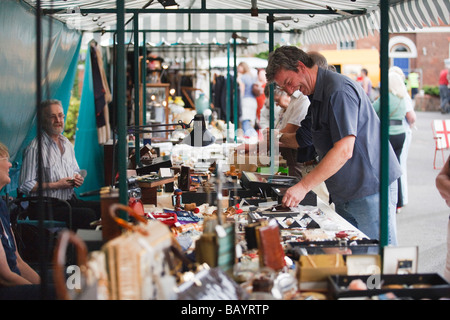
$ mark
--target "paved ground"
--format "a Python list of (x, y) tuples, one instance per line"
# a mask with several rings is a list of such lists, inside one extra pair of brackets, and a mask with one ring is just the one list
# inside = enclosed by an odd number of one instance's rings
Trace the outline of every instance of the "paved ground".
[[(407, 166), (408, 188), (408, 203), (397, 216), (398, 234), (398, 246), (419, 246), (419, 256), (418, 273), (437, 273), (442, 274), (445, 263), (447, 247), (446, 243), (447, 223), (449, 218), (450, 210), (440, 196), (435, 186), (435, 178), (439, 170), (433, 169), (433, 162), (435, 146), (432, 136), (431, 123), (433, 119), (450, 119), (450, 115), (443, 115), (439, 112), (417, 112), (417, 130), (413, 130), (412, 142), (409, 150)], [(447, 149), (444, 153), (445, 160), (450, 153)], [(441, 165), (443, 158), (438, 158)]]

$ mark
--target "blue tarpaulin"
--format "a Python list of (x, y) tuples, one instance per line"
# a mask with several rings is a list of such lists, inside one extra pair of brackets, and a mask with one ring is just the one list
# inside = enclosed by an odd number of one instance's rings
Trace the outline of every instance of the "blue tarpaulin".
[(104, 178), (103, 163), (104, 159), (103, 146), (98, 143), (98, 137), (95, 113), (94, 88), (93, 81), (90, 51), (92, 47), (88, 46), (88, 51), (86, 55), (84, 80), (77, 125), (77, 129), (75, 143), (75, 153), (80, 168), (87, 170), (87, 175), (84, 184), (75, 191), (79, 194), (88, 191), (93, 191), (101, 188), (104, 184)]
[[(37, 68), (36, 49), (35, 11), (29, 6), (17, 1), (9, 0), (1, 0), (0, 5), (0, 128), (0, 141), (6, 145), (9, 149), (13, 166), (10, 171), (11, 183), (4, 188), (3, 192), (14, 193), (17, 187), (23, 150), (36, 135), (36, 72)], [(42, 72), (42, 99), (61, 99), (65, 111), (67, 111), (74, 81), (81, 41), (81, 33), (69, 28), (59, 21), (48, 17), (42, 17), (42, 60), (41, 64)]]

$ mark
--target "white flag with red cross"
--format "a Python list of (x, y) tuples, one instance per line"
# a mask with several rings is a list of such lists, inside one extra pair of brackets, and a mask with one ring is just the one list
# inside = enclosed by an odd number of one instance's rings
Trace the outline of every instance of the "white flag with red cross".
[(435, 136), (437, 139), (436, 144), (436, 148), (439, 149), (448, 149), (450, 146), (450, 119), (448, 120), (434, 120), (434, 126)]

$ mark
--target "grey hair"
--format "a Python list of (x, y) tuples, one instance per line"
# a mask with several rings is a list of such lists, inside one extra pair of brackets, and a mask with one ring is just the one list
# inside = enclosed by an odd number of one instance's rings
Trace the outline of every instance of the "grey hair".
[(270, 53), (268, 60), (268, 65), (266, 69), (266, 78), (268, 83), (274, 82), (275, 75), (282, 69), (290, 70), (298, 73), (298, 61), (302, 62), (306, 67), (310, 68), (314, 66), (314, 62), (308, 54), (302, 50), (294, 46), (283, 46)]
[(280, 97), (288, 94), (278, 86), (275, 86), (274, 91), (274, 96), (280, 96)]
[[(281, 95), (288, 94), (278, 86), (276, 85), (274, 85), (274, 96), (275, 96)], [(266, 85), (264, 89), (264, 93), (266, 97), (269, 97), (270, 95), (270, 86), (268, 85)]]
[(47, 99), (49, 100), (45, 100), (40, 103), (40, 111), (42, 112), (47, 108), (54, 104), (56, 104), (63, 108), (61, 101), (56, 99)]
[(315, 64), (324, 69), (326, 69), (333, 72), (337, 72), (336, 68), (334, 65), (330, 64), (328, 64), (326, 57), (320, 53), (316, 51), (310, 51), (312, 52), (308, 52), (309, 56), (311, 57)]
[(309, 55), (316, 65), (317, 65), (322, 68), (326, 69), (328, 68), (328, 64), (327, 59), (323, 55), (316, 51), (315, 51), (308, 52)]

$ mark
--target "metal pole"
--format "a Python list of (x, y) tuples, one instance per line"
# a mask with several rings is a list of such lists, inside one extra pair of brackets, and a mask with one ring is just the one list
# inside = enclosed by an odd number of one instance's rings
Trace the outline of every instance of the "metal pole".
[[(263, 9), (258, 9), (259, 14), (281, 14), (294, 15), (292, 14), (301, 15), (331, 15), (340, 16), (342, 13), (326, 9), (283, 9), (271, 8)], [(176, 14), (234, 14), (251, 15), (252, 12), (250, 8), (246, 9), (231, 8), (225, 9), (188, 8), (184, 9), (181, 8), (176, 10)], [(159, 9), (143, 8), (128, 8), (124, 11), (128, 14), (140, 13), (141, 14), (167, 14), (168, 10), (163, 8)], [(80, 14), (97, 14), (106, 13), (113, 14), (117, 13), (115, 8), (80, 8)], [(345, 12), (351, 15), (360, 15), (367, 14), (367, 9), (360, 10), (341, 10), (341, 12)], [(42, 12), (47, 15), (57, 14), (62, 9), (46, 9)]]
[(239, 125), (238, 118), (239, 102), (239, 98), (240, 96), (238, 91), (237, 80), (237, 76), (238, 72), (237, 71), (237, 57), (236, 46), (237, 48), (236, 41), (236, 37), (232, 37), (234, 38), (233, 44), (234, 64), (234, 76), (233, 80), (234, 86), (234, 99), (233, 103), (234, 111), (234, 141), (237, 142), (237, 132)]
[(381, 0), (380, 5), (381, 20), (380, 23), (380, 65), (381, 70), (380, 81), (380, 98), (381, 142), (381, 146), (380, 191), (380, 247), (382, 248), (388, 244), (389, 236), (388, 232), (389, 202), (389, 105), (388, 74), (389, 62), (388, 51), (389, 33), (388, 29), (389, 25), (389, 0)]
[[(140, 116), (141, 115), (140, 110), (140, 100), (139, 69), (139, 26), (138, 13), (135, 13), (133, 17), (134, 51), (134, 97), (135, 125), (141, 125)], [(140, 153), (140, 133), (135, 133), (135, 158), (136, 166), (139, 167), (141, 166)]]
[(40, 275), (41, 279), (40, 290), (40, 298), (44, 300), (47, 298), (47, 267), (46, 262), (47, 250), (47, 246), (44, 233), (44, 221), (43, 198), (43, 190), (42, 186), (43, 176), (42, 140), (42, 121), (41, 117), (40, 106), (42, 99), (42, 87), (41, 82), (42, 76), (42, 72), (41, 68), (42, 64), (42, 57), (41, 53), (42, 45), (42, 38), (41, 1), (37, 0), (36, 5), (36, 63), (36, 107), (37, 127), (38, 149), (38, 212), (39, 222), (38, 220), (39, 234), (39, 244), (40, 250), (39, 255)]
[[(117, 74), (115, 75), (117, 79), (117, 110), (118, 132), (118, 149), (119, 183), (119, 202), (124, 205), (128, 204), (127, 168), (127, 162), (128, 154), (126, 136), (127, 113), (126, 100), (126, 64), (124, 30), (125, 17), (124, 0), (116, 0), (117, 14)], [(122, 219), (128, 219), (128, 214), (125, 212), (121, 212), (120, 215)]]
[[(270, 122), (269, 120), (270, 126), (269, 136), (270, 146), (270, 170), (271, 174), (275, 174), (275, 137), (273, 133), (275, 119), (274, 110), (275, 106), (274, 105), (274, 86), (272, 82), (269, 88), (270, 96), (269, 100), (270, 110)], [(268, 18), (269, 28), (269, 52), (274, 52), (274, 29), (273, 25), (274, 21), (274, 17), (273, 14), (269, 14)]]
[(227, 48), (227, 70), (226, 91), (226, 112), (227, 134), (226, 141), (229, 142), (230, 118), (230, 114), (231, 110), (230, 101), (231, 86), (230, 63), (230, 44), (228, 41)]
[(209, 62), (208, 67), (208, 71), (209, 89), (209, 104), (211, 107), (212, 101), (212, 95), (213, 89), (212, 85), (211, 72), (211, 46), (209, 43), (208, 48), (208, 60)]
[(142, 99), (143, 119), (143, 125), (146, 125), (147, 103), (146, 86), (147, 66), (146, 60), (147, 56), (146, 39), (146, 32), (144, 32), (143, 35), (143, 57), (141, 66), (142, 74)]

